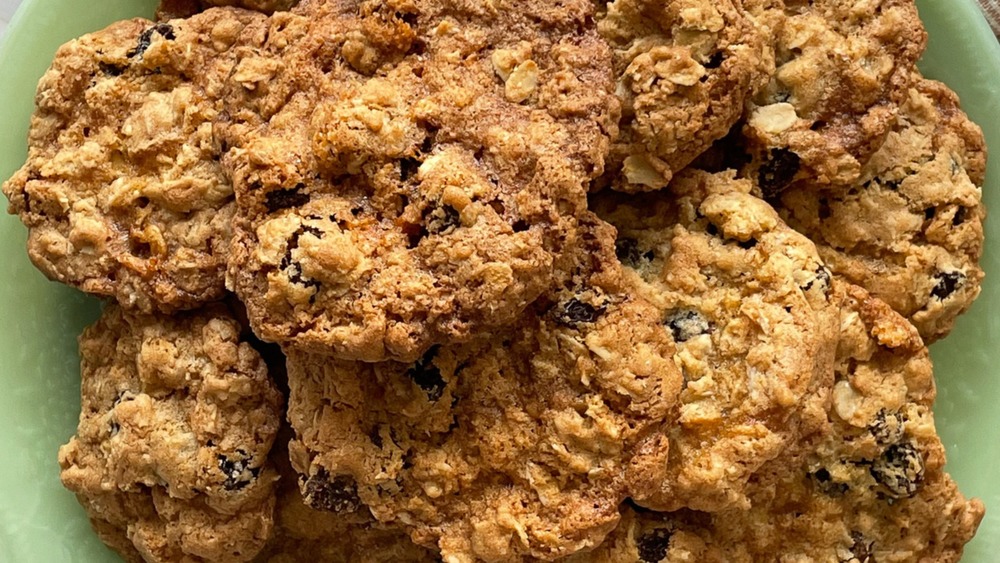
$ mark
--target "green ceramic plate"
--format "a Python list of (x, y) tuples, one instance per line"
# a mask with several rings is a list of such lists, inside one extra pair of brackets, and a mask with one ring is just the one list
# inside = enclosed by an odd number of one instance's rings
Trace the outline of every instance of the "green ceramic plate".
[[(76, 500), (59, 485), (56, 449), (74, 432), (79, 408), (76, 335), (97, 316), (98, 302), (47, 280), (31, 266), (24, 251), (25, 229), (12, 217), (0, 216), (0, 450), (0, 562), (116, 562), (117, 557), (97, 540)], [(1000, 545), (1000, 402), (1000, 256), (1000, 222), (993, 220), (987, 226), (989, 237), (984, 262), (988, 277), (982, 295), (949, 338), (933, 347), (939, 390), (936, 421), (950, 454), (948, 467), (966, 494), (983, 498), (989, 510), (978, 536), (967, 550), (967, 562), (997, 561)], [(7, 178), (22, 162), (26, 153), (25, 141), (35, 85), (60, 43), (122, 18), (151, 15), (154, 0), (103, 0), (97, 4), (73, 0), (26, 0), (15, 16), (0, 47), (0, 178)], [(961, 96), (965, 110), (985, 129), (989, 146), (1000, 150), (1000, 48), (972, 0), (918, 0), (931, 39), (922, 67), (928, 76), (948, 82)], [(985, 198), (992, 211), (1000, 208), (1000, 155), (990, 162)]]

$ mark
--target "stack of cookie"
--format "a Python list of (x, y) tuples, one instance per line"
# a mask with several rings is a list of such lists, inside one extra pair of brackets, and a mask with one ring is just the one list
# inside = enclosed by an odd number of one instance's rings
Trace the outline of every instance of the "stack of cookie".
[(83, 410), (77, 435), (59, 451), (63, 482), (81, 501), (103, 541), (133, 561), (793, 561), (957, 560), (984, 515), (981, 502), (964, 498), (947, 475), (931, 412), (935, 388), (926, 343), (943, 337), (980, 291), (985, 143), (950, 91), (914, 70), (925, 40), (912, 0), (490, 0), (357, 0), (245, 1), (166, 0), (156, 21), (128, 20), (65, 45), (40, 83), (27, 162), (2, 188), (29, 231), (28, 255), (47, 276), (110, 300), (101, 318), (81, 336)]

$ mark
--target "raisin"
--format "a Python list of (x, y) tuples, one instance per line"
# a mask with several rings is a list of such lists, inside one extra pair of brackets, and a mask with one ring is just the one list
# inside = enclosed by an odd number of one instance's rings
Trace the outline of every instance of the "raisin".
[(663, 323), (671, 329), (675, 342), (684, 342), (700, 335), (708, 333), (712, 328), (708, 320), (698, 312), (693, 310), (681, 310), (667, 316)]
[(606, 306), (597, 306), (581, 301), (576, 298), (572, 298), (562, 304), (556, 316), (558, 321), (568, 325), (575, 325), (579, 323), (594, 323), (606, 310)]
[(172, 26), (165, 23), (157, 23), (157, 24), (145, 30), (140, 36), (136, 47), (132, 49), (127, 53), (127, 57), (132, 58), (136, 56), (141, 56), (148, 48), (151, 45), (153, 34), (157, 33), (167, 40), (173, 40), (176, 38)]
[(361, 503), (357, 493), (357, 485), (353, 478), (347, 475), (339, 475), (331, 479), (331, 477), (326, 469), (320, 468), (317, 472), (306, 480), (303, 496), (305, 502), (313, 508), (319, 510), (337, 513), (353, 512), (358, 509)]
[(815, 277), (802, 286), (801, 287), (802, 291), (807, 292), (811, 290), (814, 286), (818, 286), (824, 295), (828, 294), (831, 287), (831, 273), (825, 266), (821, 265), (815, 270)]
[(666, 557), (668, 550), (671, 537), (671, 530), (664, 528), (656, 528), (642, 535), (637, 541), (637, 548), (640, 560), (647, 563), (658, 563)]
[(120, 76), (126, 69), (126, 67), (118, 64), (101, 62), (98, 65), (100, 70), (107, 76)]
[(460, 217), (459, 212), (452, 207), (447, 205), (443, 205), (432, 209), (424, 214), (424, 218), (427, 232), (431, 234), (444, 234), (453, 230), (461, 226)]
[(413, 158), (404, 158), (399, 161), (400, 171), (400, 180), (404, 182), (408, 181), (411, 177), (415, 175), (421, 164), (421, 162)]
[(842, 559), (840, 563), (874, 563), (874, 550), (873, 548), (874, 542), (866, 540), (861, 532), (856, 531), (852, 531), (851, 534), (852, 545), (850, 551), (853, 557), (850, 559)]
[(236, 491), (245, 487), (254, 481), (257, 477), (260, 471), (260, 467), (251, 467), (252, 457), (241, 449), (237, 449), (234, 455), (230, 456), (219, 454), (217, 456), (219, 470), (225, 475), (225, 480), (223, 484), (224, 489), (228, 491)]
[(891, 445), (883, 453), (870, 467), (870, 473), (875, 480), (884, 487), (890, 496), (894, 498), (907, 498), (914, 495), (922, 481), (924, 473), (924, 463), (919, 451), (912, 443), (905, 442)]
[(303, 234), (308, 233), (318, 238), (322, 236), (322, 231), (315, 227), (303, 225), (294, 233), (287, 244), (286, 253), (283, 257), (280, 264), (280, 269), (286, 272), (290, 282), (314, 288), (318, 291), (320, 283), (315, 280), (306, 279), (302, 275), (301, 265), (293, 261), (291, 256), (293, 251), (298, 247), (299, 239)]
[(800, 157), (792, 151), (784, 148), (770, 149), (767, 161), (761, 165), (758, 174), (758, 183), (765, 199), (773, 199), (791, 183), (800, 168)]
[(738, 241), (737, 243), (740, 248), (747, 250), (754, 248), (758, 243), (757, 239), (752, 238), (745, 241)]
[(868, 427), (874, 438), (880, 444), (891, 444), (897, 442), (902, 438), (904, 419), (900, 413), (892, 412), (882, 409), (876, 415), (875, 419)]
[(433, 346), (425, 355), (406, 371), (405, 375), (409, 378), (428, 395), (428, 399), (432, 402), (437, 401), (442, 396), (446, 383), (443, 378), (439, 368), (433, 363), (433, 359), (437, 352), (438, 348)]
[(958, 207), (953, 216), (952, 221), (952, 226), (958, 226), (963, 223), (966, 219), (967, 215), (967, 207)]
[(965, 280), (965, 275), (960, 272), (955, 271), (951, 272), (941, 272), (934, 277), (938, 281), (931, 292), (931, 297), (935, 298), (939, 300), (943, 300), (947, 298), (963, 285)]
[(702, 65), (707, 69), (715, 69), (720, 67), (725, 58), (724, 54), (720, 51), (718, 51), (712, 55), (708, 61)]
[(615, 242), (616, 255), (621, 263), (629, 267), (635, 268), (641, 265), (643, 261), (647, 262), (652, 261), (655, 254), (651, 251), (642, 252), (639, 248), (639, 244), (637, 240), (630, 238), (620, 238)]
[(271, 191), (265, 195), (266, 200), (265, 205), (269, 213), (275, 213), (281, 210), (304, 205), (310, 201), (310, 196), (300, 191), (304, 186), (300, 184), (295, 187), (290, 189)]
[(841, 496), (847, 492), (850, 488), (847, 483), (838, 482), (834, 480), (829, 472), (825, 467), (809, 474), (809, 476), (813, 481), (817, 489), (824, 494), (834, 497)]

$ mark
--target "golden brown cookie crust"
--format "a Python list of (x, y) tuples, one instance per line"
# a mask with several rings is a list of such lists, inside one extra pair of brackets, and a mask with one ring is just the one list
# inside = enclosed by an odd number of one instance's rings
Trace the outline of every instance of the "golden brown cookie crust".
[(574, 1), (555, 5), (526, 2), (479, 3), (399, 1), (387, 4), (302, 2), (293, 12), (277, 14), (259, 29), (260, 43), (244, 50), (231, 83), (233, 105), (225, 136), (231, 149), (224, 160), (233, 176), (239, 207), (229, 273), (231, 285), (246, 303), (257, 334), (289, 346), (350, 359), (414, 361), (433, 345), (466, 341), (479, 332), (508, 324), (556, 280), (560, 249), (570, 244), (578, 215), (585, 211), (587, 184), (603, 170), (603, 159), (617, 121), (617, 103), (611, 92), (610, 52), (595, 33), (590, 2)]
[(77, 495), (101, 535), (127, 556), (124, 539), (148, 561), (175, 561), (188, 556), (193, 561), (248, 561), (260, 550), (270, 531), (275, 473), (266, 462), (280, 420), (282, 399), (257, 352), (240, 339), (241, 325), (221, 305), (168, 317), (130, 313), (110, 304), (96, 324), (86, 329), (80, 339), (82, 383), (82, 410), (76, 435), (59, 451), (62, 483)]
[(29, 229), (28, 253), (33, 263), (49, 277), (97, 295), (115, 298), (123, 306), (148, 312), (187, 309), (222, 297), (231, 218), (235, 207), (232, 188), (218, 161), (220, 150), (211, 131), (221, 109), (220, 86), (234, 64), (230, 49), (244, 26), (259, 17), (244, 11), (217, 10), (186, 20), (155, 24), (143, 19), (124, 21), (64, 45), (38, 86), (37, 107), (30, 130), (28, 162), (2, 187), (10, 203), (9, 212), (18, 214)]
[(984, 237), (982, 191), (986, 149), (981, 130), (959, 108), (957, 96), (943, 84), (920, 78), (910, 89), (900, 114), (886, 140), (863, 168), (856, 183), (818, 188), (813, 185), (794, 186), (782, 194), (776, 205), (791, 226), (810, 237), (833, 272), (851, 282), (861, 285), (913, 322), (928, 343), (947, 335), (959, 315), (967, 310), (979, 293), (983, 272), (979, 265)]
[(750, 194), (752, 182), (736, 179), (733, 172), (714, 174), (690, 170), (676, 177), (665, 193), (628, 197), (600, 194), (592, 198), (598, 214), (618, 228), (617, 249), (632, 290), (653, 303), (678, 345), (674, 360), (686, 379), (677, 411), (663, 423), (659, 447), (670, 451), (665, 475), (650, 473), (648, 467), (635, 468), (646, 483), (630, 495), (638, 504), (665, 510), (684, 508), (714, 510), (747, 504), (743, 488), (754, 471), (794, 442), (822, 415), (821, 392), (830, 387), (829, 372), (835, 347), (837, 309), (829, 296), (830, 276), (812, 243), (785, 225), (769, 205)]

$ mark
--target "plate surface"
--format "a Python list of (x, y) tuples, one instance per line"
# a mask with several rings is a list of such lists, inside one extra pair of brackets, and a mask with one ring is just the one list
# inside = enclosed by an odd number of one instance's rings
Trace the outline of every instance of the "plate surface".
[[(98, 302), (43, 278), (29, 263), (24, 248), (26, 232), (16, 218), (2, 215), (0, 221), (0, 452), (0, 561), (108, 563), (119, 559), (93, 535), (82, 509), (59, 483), (56, 449), (74, 433), (80, 405), (76, 335), (98, 315)], [(948, 339), (932, 347), (939, 390), (935, 416), (949, 455), (948, 468), (966, 494), (984, 499), (988, 515), (966, 553), (966, 562), (992, 562), (1000, 551), (1000, 378), (1000, 217), (987, 221), (988, 241), (983, 263), (988, 275), (981, 297)], [(0, 47), (0, 179), (5, 179), (25, 160), (25, 139), (36, 84), (60, 43), (122, 18), (151, 15), (154, 0), (102, 0), (97, 6), (77, 0), (26, 0), (15, 16)], [(921, 66), (927, 76), (945, 81), (961, 95), (964, 109), (981, 125), (997, 157), (990, 160), (984, 196), (994, 215), (1000, 210), (1000, 48), (972, 0), (917, 0), (931, 39)]]

